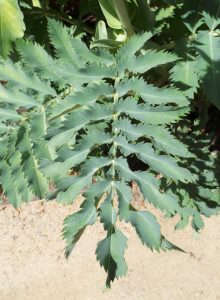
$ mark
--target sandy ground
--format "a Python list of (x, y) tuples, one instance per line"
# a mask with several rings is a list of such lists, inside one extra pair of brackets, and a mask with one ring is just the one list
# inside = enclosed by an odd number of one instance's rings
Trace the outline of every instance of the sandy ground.
[(76, 208), (61, 205), (54, 202), (43, 203), (38, 200), (22, 207), (20, 213), (10, 206), (0, 206), (0, 224), (1, 228), (0, 235), (1, 244), (0, 257), (0, 300), (91, 300), (95, 299), (99, 300), (142, 299), (157, 300), (161, 299), (178, 300), (202, 299), (209, 300), (220, 300), (220, 216), (205, 220), (206, 226), (200, 236), (193, 235), (192, 231), (189, 227), (183, 231), (173, 232), (174, 220), (162, 220), (161, 216), (157, 214), (162, 227), (162, 231), (170, 240), (186, 250), (191, 251), (194, 255), (184, 254), (179, 252), (159, 253), (153, 253), (141, 244), (132, 228), (126, 224), (120, 225), (129, 239), (129, 246), (126, 252), (126, 259), (129, 268), (127, 276), (114, 283), (109, 291), (104, 291), (105, 273), (97, 262), (94, 254), (97, 241), (104, 237), (104, 232), (100, 224), (89, 227), (76, 246), (68, 262), (63, 255), (64, 242), (60, 238), (63, 218)]

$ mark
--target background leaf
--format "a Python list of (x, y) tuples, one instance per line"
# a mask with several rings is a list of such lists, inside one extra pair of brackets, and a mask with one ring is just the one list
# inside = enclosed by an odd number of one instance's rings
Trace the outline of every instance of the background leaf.
[(23, 37), (25, 28), (25, 25), (23, 21), (23, 15), (19, 7), (17, 0), (0, 0), (0, 55), (4, 57), (5, 59), (10, 52), (12, 47), (10, 43), (14, 41), (18, 38), (19, 38)]

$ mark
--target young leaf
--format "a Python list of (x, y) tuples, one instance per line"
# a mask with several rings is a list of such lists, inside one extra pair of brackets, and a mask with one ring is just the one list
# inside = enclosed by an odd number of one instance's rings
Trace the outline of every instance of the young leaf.
[(86, 227), (86, 226), (95, 224), (96, 218), (96, 211), (95, 206), (91, 204), (84, 206), (80, 211), (69, 216), (65, 218), (64, 223), (63, 233), (63, 237), (66, 241), (66, 248), (65, 253), (67, 257), (69, 256), (73, 248), (80, 237), (84, 231)]
[(117, 229), (114, 229), (116, 230), (110, 232), (107, 236), (106, 238), (99, 242), (96, 251), (96, 255), (97, 259), (104, 268), (107, 273), (106, 286), (109, 288), (112, 280), (113, 281), (116, 277), (117, 279), (120, 277), (125, 275), (127, 271), (127, 266), (124, 257), (124, 253), (127, 247), (127, 239), (123, 233)]
[(137, 233), (139, 237), (143, 244), (145, 244), (153, 250), (154, 249), (159, 250), (161, 243), (161, 237), (160, 226), (156, 220), (156, 219), (150, 212), (144, 211), (132, 211), (129, 216), (129, 220), (136, 230)]
[(132, 72), (132, 73), (136, 73), (141, 74), (146, 72), (155, 67), (173, 62), (177, 60), (178, 58), (174, 55), (168, 52), (161, 51), (155, 52), (149, 50), (147, 51), (143, 55), (135, 56), (129, 56), (126, 60), (122, 60), (120, 64), (119, 62), (119, 67), (121, 70), (126, 69)]
[(120, 100), (117, 105), (117, 108), (118, 112), (125, 113), (132, 118), (147, 124), (157, 125), (170, 123), (174, 122), (179, 119), (183, 116), (188, 113), (189, 109), (190, 108), (175, 108), (167, 106), (161, 105), (154, 107), (147, 104), (137, 104), (135, 100), (130, 98), (125, 99), (127, 100)]

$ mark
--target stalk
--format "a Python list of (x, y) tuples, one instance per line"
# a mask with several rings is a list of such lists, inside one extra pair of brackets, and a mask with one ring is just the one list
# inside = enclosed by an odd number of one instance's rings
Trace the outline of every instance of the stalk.
[[(113, 140), (112, 151), (111, 155), (113, 160), (111, 168), (112, 172), (111, 177), (112, 177), (112, 181), (114, 181), (116, 180), (115, 175), (115, 161), (117, 154), (117, 145), (114, 140), (114, 139), (118, 134), (117, 130), (115, 129), (114, 128), (113, 135)], [(112, 129), (117, 119), (118, 121), (118, 116), (116, 110), (115, 112), (115, 107), (118, 101), (118, 93), (115, 92), (114, 95), (113, 101), (114, 107), (114, 111), (113, 118)], [(115, 86), (119, 81), (119, 77), (116, 77), (115, 80)]]

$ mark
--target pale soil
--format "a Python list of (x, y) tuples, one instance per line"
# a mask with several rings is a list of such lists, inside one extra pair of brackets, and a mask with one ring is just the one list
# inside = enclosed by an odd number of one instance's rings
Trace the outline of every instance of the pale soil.
[(162, 231), (170, 240), (186, 250), (192, 252), (193, 255), (178, 252), (160, 253), (153, 253), (141, 244), (132, 228), (124, 223), (120, 225), (129, 239), (129, 246), (126, 252), (126, 259), (129, 268), (127, 276), (114, 283), (110, 291), (103, 291), (105, 278), (105, 273), (96, 261), (94, 253), (97, 241), (104, 237), (102, 226), (98, 224), (88, 228), (76, 246), (68, 262), (63, 256), (64, 243), (60, 237), (62, 225), (64, 217), (76, 208), (64, 206), (51, 202), (44, 204), (40, 201), (36, 201), (22, 207), (20, 213), (10, 206), (0, 206), (0, 238), (1, 242), (0, 255), (0, 300), (94, 300), (118, 300), (122, 299), (131, 300), (145, 299), (152, 300), (166, 299), (173, 300), (188, 300), (192, 299), (207, 300), (220, 300), (220, 216), (205, 220), (206, 226), (199, 238), (192, 234), (192, 230), (188, 228), (183, 231), (173, 232), (174, 220), (162, 220), (161, 215), (157, 215), (162, 227)]

